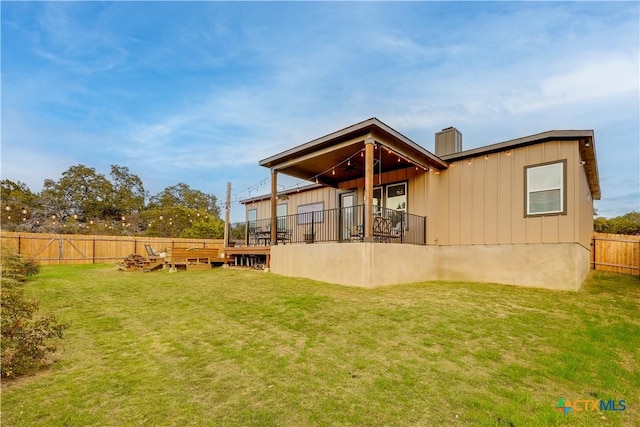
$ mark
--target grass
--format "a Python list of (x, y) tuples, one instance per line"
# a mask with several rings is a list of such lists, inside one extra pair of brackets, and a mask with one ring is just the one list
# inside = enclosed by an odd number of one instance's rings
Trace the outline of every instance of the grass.
[[(369, 290), (337, 286), (253, 271), (226, 269), (196, 272), (125, 273), (103, 266), (46, 266), (26, 286), (41, 302), (42, 310), (71, 321), (57, 362), (36, 375), (2, 383), (2, 426), (56, 425), (75, 426), (155, 425), (278, 426), (336, 425), (397, 426), (436, 425), (541, 426), (640, 425), (640, 347), (640, 280), (630, 276), (594, 272), (579, 293), (551, 291), (477, 283), (424, 283)], [(559, 399), (626, 400), (626, 412), (570, 412), (566, 416), (553, 408)]]

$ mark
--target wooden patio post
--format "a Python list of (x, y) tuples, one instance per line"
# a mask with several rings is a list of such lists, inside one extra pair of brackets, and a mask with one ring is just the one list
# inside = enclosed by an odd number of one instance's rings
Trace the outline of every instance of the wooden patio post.
[(271, 236), (270, 234), (271, 245), (277, 245), (277, 170), (272, 168), (271, 171), (271, 213), (270, 230)]
[(231, 182), (227, 182), (227, 187), (225, 207), (225, 219), (224, 238), (223, 251), (225, 247), (229, 247), (229, 242), (230, 238), (229, 234), (230, 230), (230, 214), (231, 192)]
[(374, 151), (374, 141), (373, 137), (369, 136), (365, 139), (365, 174), (364, 197), (364, 242), (373, 242), (373, 195)]

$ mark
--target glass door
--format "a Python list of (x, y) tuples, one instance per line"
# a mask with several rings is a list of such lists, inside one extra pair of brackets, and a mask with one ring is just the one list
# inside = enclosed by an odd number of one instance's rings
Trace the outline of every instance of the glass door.
[(340, 241), (347, 241), (351, 240), (353, 236), (357, 234), (358, 223), (356, 203), (356, 192), (340, 193), (340, 219), (339, 223), (340, 237)]

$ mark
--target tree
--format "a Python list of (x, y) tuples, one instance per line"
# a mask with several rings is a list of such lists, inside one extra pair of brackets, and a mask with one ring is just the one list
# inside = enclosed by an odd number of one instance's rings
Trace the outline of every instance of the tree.
[(113, 190), (111, 204), (114, 211), (112, 216), (119, 217), (135, 214), (139, 214), (144, 209), (147, 196), (147, 192), (145, 189), (141, 179), (136, 175), (131, 173), (128, 168), (115, 165), (111, 165), (111, 182)]
[(640, 235), (640, 212), (634, 212), (633, 211), (620, 216), (608, 219), (607, 218), (599, 217), (594, 219), (594, 231), (604, 233), (635, 235)]
[(186, 183), (180, 183), (174, 186), (165, 188), (164, 190), (151, 198), (150, 203), (150, 207), (155, 208), (164, 208), (174, 206), (180, 206), (192, 209), (203, 211), (216, 218), (220, 218), (220, 210), (217, 204), (217, 200), (216, 196), (192, 189)]
[(194, 221), (190, 227), (182, 231), (179, 237), (186, 238), (195, 238), (218, 239), (224, 238), (224, 226), (225, 224), (223, 220), (216, 218), (209, 218), (205, 219), (201, 218), (200, 220)]
[(95, 169), (80, 164), (72, 167), (65, 171), (57, 182), (49, 179), (45, 180), (41, 197), (42, 205), (49, 209), (52, 220), (64, 221), (69, 218), (86, 222), (93, 218), (105, 218), (120, 219), (114, 216), (111, 204), (113, 185), (101, 174), (96, 173)]
[(37, 195), (32, 192), (27, 185), (19, 181), (15, 182), (7, 179), (2, 179), (0, 186), (0, 191), (2, 222), (2, 227), (7, 230), (18, 230), (27, 228), (26, 225), (33, 212), (33, 208)]

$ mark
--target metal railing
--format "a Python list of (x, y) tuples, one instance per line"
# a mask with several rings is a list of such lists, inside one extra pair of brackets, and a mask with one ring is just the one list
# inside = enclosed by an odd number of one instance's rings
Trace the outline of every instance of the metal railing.
[[(336, 242), (358, 242), (364, 240), (364, 205), (338, 208), (277, 217), (277, 244), (301, 243)], [(373, 242), (426, 245), (426, 217), (416, 215), (390, 209), (374, 207), (373, 224)], [(233, 225), (237, 228), (245, 230), (244, 243), (248, 246), (271, 245), (271, 222), (270, 218), (266, 218)]]

